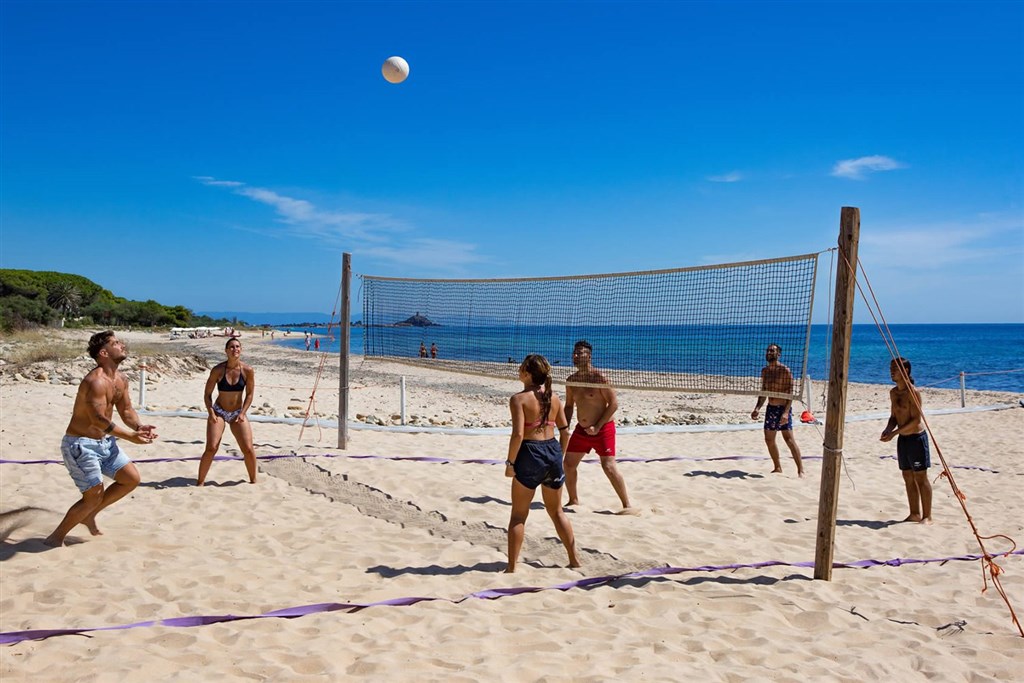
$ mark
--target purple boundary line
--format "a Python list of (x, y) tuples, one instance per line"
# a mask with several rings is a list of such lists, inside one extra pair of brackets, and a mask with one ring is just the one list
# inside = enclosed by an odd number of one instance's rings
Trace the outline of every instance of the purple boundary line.
[[(742, 569), (755, 569), (778, 566), (805, 568), (814, 567), (814, 561), (792, 563), (770, 560), (755, 563), (685, 567), (659, 567), (632, 573), (587, 578), (547, 587), (530, 586), (488, 589), (472, 593), (457, 599), (433, 597), (403, 597), (369, 603), (322, 603), (284, 608), (256, 615), (216, 615), (179, 617), (112, 626), (86, 628), (25, 630), (0, 633), (0, 644), (9, 645), (29, 640), (43, 640), (51, 637), (156, 626), (177, 627), (192, 627), (227, 622), (266, 618), (295, 618), (317, 613), (343, 611), (351, 613), (375, 606), (408, 606), (423, 602), (441, 601), (456, 604), (472, 599), (497, 599), (521, 594), (553, 590), (565, 591), (607, 584), (620, 580), (664, 576), (693, 572), (711, 572)], [(878, 566), (898, 567), (907, 564), (925, 564), (980, 560), (984, 556), (975, 554), (931, 559), (915, 559), (895, 558), (888, 560), (867, 559), (848, 563), (833, 563), (833, 568), (868, 568)], [(1024, 550), (1015, 550), (993, 556), (1024, 555)]]

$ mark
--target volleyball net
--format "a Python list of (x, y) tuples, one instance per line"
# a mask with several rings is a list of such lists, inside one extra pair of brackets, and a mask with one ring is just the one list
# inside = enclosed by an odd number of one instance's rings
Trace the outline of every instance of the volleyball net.
[[(536, 278), (484, 279), (407, 279), (361, 275), (364, 356), (459, 372), (514, 379), (525, 355), (543, 354), (553, 366), (553, 380), (564, 384), (572, 372), (574, 343), (583, 339), (593, 347), (592, 364), (613, 387), (739, 394), (763, 394), (761, 375), (767, 345), (778, 344), (782, 350), (780, 361), (789, 367), (794, 379), (790, 391), (771, 391), (767, 394), (796, 399), (802, 395), (806, 371), (817, 260), (817, 253), (783, 258), (721, 265), (627, 273)], [(577, 376), (571, 385), (591, 385)]]

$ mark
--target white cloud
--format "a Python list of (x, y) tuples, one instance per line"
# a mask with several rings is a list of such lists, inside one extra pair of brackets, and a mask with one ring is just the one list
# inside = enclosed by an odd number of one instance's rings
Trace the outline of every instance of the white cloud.
[(419, 270), (433, 271), (441, 273), (449, 273), (460, 270), (466, 266), (485, 261), (476, 251), (476, 245), (445, 240), (426, 238), (416, 238), (400, 246), (373, 246), (361, 251), (367, 256), (398, 265), (414, 267)]
[(233, 193), (273, 208), (280, 224), (285, 225), (289, 235), (318, 241), (334, 247), (343, 246), (356, 254), (399, 266), (447, 274), (471, 264), (486, 260), (476, 253), (477, 245), (429, 238), (418, 238), (413, 235), (414, 228), (403, 221), (385, 213), (327, 210), (317, 207), (313, 202), (288, 196), (266, 188), (249, 186), (242, 182), (218, 180), (207, 176), (195, 176), (196, 180), (208, 186), (229, 188)]
[(842, 160), (836, 163), (831, 172), (833, 176), (859, 180), (865, 178), (868, 173), (894, 170), (907, 167), (905, 165), (889, 157), (878, 155), (874, 155), (852, 159)]
[(860, 240), (861, 259), (866, 265), (873, 264), (877, 267), (892, 267), (907, 271), (924, 271), (942, 269), (957, 265), (976, 264), (983, 265), (991, 260), (1021, 252), (1023, 245), (1018, 237), (1024, 230), (1020, 217), (994, 214), (978, 215), (974, 220), (939, 222), (928, 224), (889, 226), (882, 224), (875, 226), (863, 225)]
[(732, 171), (725, 174), (713, 176), (710, 176), (706, 179), (711, 182), (726, 183), (733, 183), (742, 180), (744, 176), (740, 171)]
[(295, 236), (315, 239), (335, 245), (341, 242), (349, 243), (353, 240), (386, 241), (388, 233), (405, 232), (409, 228), (404, 222), (388, 214), (324, 210), (315, 206), (312, 202), (287, 196), (269, 189), (250, 186), (242, 182), (218, 180), (207, 176), (198, 176), (194, 178), (207, 186), (230, 188), (233, 193), (272, 207), (276, 212), (279, 222), (288, 226), (288, 232)]
[(194, 176), (194, 179), (208, 186), (231, 187), (239, 187), (245, 184), (237, 181), (218, 180), (208, 176)]

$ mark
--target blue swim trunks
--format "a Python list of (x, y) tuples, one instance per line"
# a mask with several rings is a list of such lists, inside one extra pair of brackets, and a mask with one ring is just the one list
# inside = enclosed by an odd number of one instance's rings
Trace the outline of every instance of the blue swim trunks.
[(784, 405), (773, 405), (769, 404), (766, 408), (764, 422), (764, 430), (769, 431), (785, 431), (792, 430), (792, 409), (789, 410), (788, 421), (785, 425), (780, 425), (784, 410)]
[(61, 444), (61, 452), (70, 476), (81, 493), (103, 483), (102, 475), (113, 478), (120, 469), (131, 462), (127, 456), (119, 447), (114, 436), (107, 436), (99, 440), (69, 435), (64, 435)]
[(560, 445), (555, 438), (547, 440), (524, 440), (521, 445), (514, 464), (515, 477), (524, 486), (532, 490), (541, 484), (552, 489), (560, 489), (565, 479), (562, 461), (562, 453)]
[(924, 471), (930, 467), (930, 451), (927, 431), (914, 435), (899, 435), (897, 439), (897, 458), (900, 470)]

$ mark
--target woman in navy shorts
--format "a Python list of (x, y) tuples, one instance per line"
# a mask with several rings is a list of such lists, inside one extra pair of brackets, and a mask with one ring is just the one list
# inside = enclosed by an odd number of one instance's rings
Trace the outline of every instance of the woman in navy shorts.
[[(511, 491), (512, 507), (508, 532), (508, 565), (505, 573), (513, 573), (524, 540), (525, 524), (537, 487), (541, 486), (544, 505), (567, 552), (570, 567), (580, 567), (576, 551), (572, 526), (560, 503), (565, 477), (562, 462), (569, 437), (568, 426), (562, 403), (551, 387), (551, 366), (542, 355), (531, 354), (525, 358), (519, 369), (519, 378), (524, 388), (510, 398), (512, 426), (505, 472), (506, 477), (513, 478)], [(554, 438), (555, 426), (559, 431), (559, 441)]]

